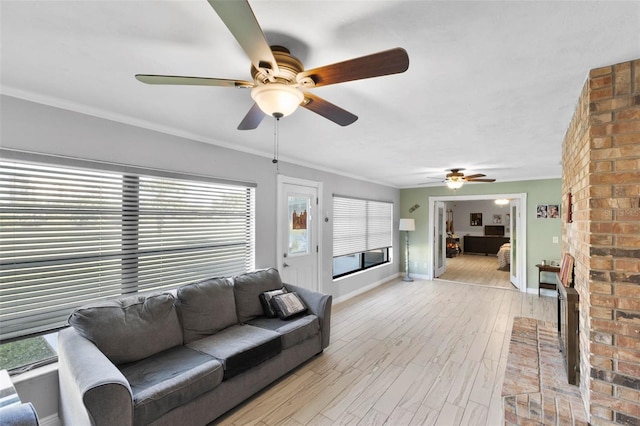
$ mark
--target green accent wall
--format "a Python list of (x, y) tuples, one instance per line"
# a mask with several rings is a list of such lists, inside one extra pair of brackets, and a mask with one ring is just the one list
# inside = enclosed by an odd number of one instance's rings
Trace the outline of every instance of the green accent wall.
[[(538, 281), (538, 272), (535, 266), (542, 260), (561, 259), (561, 225), (564, 213), (561, 206), (559, 219), (536, 219), (536, 209), (539, 204), (561, 204), (561, 179), (554, 179), (532, 180), (485, 184), (466, 184), (455, 192), (456, 195), (483, 195), (527, 193), (527, 227), (526, 231), (527, 255), (527, 287), (530, 292), (537, 291)], [(429, 211), (428, 198), (436, 196), (453, 196), (454, 191), (444, 186), (404, 189), (400, 190), (400, 218), (414, 218), (416, 223), (416, 231), (411, 233), (410, 262), (410, 270), (412, 274), (421, 275), (427, 275), (427, 269), (426, 265), (429, 260), (428, 235)], [(400, 242), (400, 267), (404, 272), (404, 240), (401, 235)], [(416, 204), (421, 206), (410, 214), (409, 209)], [(553, 243), (553, 237), (558, 237), (558, 243)]]

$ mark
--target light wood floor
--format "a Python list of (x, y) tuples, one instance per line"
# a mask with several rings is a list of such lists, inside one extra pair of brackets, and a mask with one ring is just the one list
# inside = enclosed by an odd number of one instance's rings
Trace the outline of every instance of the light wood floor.
[(451, 281), (460, 282), (505, 288), (517, 291), (516, 287), (510, 282), (509, 271), (499, 270), (498, 260), (496, 256), (488, 256), (468, 254), (463, 254), (455, 257), (446, 259), (446, 272), (437, 278)]
[(513, 316), (524, 316), (553, 322), (556, 318), (556, 299), (501, 289), (438, 281), (417, 280), (407, 284), (398, 279), (334, 306), (332, 319), (331, 344), (325, 351), (221, 419), (217, 423), (227, 425), (340, 425), (498, 425), (502, 424), (501, 390), (506, 364)]

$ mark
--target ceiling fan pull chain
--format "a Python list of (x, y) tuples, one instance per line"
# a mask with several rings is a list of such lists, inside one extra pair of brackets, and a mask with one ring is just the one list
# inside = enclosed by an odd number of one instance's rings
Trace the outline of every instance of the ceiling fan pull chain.
[(272, 161), (275, 165), (276, 163), (276, 169), (278, 173), (279, 171), (279, 159), (278, 161), (279, 155), (279, 121), (280, 117), (276, 116), (276, 114), (274, 114), (275, 121), (274, 130), (274, 157)]

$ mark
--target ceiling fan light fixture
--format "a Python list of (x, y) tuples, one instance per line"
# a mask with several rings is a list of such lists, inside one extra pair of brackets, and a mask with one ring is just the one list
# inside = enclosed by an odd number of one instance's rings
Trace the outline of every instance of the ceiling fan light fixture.
[(271, 117), (275, 114), (280, 114), (283, 118), (293, 113), (304, 99), (303, 93), (298, 89), (294, 87), (280, 83), (271, 83), (264, 85), (260, 85), (253, 88), (251, 92), (251, 96), (263, 112)]
[(461, 180), (456, 180), (448, 180), (446, 181), (446, 185), (451, 189), (458, 189), (462, 187), (464, 182)]

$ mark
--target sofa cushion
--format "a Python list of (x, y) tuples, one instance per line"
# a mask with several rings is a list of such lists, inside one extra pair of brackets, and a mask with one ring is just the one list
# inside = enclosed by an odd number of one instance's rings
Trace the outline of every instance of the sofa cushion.
[(234, 277), (234, 288), (238, 319), (241, 324), (255, 317), (263, 315), (263, 309), (259, 297), (262, 292), (283, 288), (283, 285), (279, 274), (276, 269), (271, 268), (239, 275)]
[(93, 342), (108, 359), (116, 365), (139, 360), (183, 343), (182, 332), (174, 304), (175, 298), (169, 294), (157, 294), (153, 295), (138, 295), (119, 298), (114, 300), (97, 302), (77, 309), (70, 315), (69, 322), (82, 336)]
[(281, 336), (277, 332), (248, 325), (234, 325), (211, 336), (189, 343), (188, 347), (215, 357), (223, 364), (225, 380), (251, 368), (280, 353), (282, 349)]
[(248, 322), (248, 324), (258, 327), (274, 331), (282, 336), (282, 344), (283, 350), (299, 344), (305, 340), (319, 334), (320, 330), (319, 320), (317, 316), (313, 315), (306, 315), (294, 319), (285, 321), (278, 318), (272, 318), (258, 317)]
[(177, 291), (177, 308), (181, 321), (184, 333), (184, 342), (188, 343), (215, 333), (229, 326), (237, 323), (237, 315), (232, 281), (228, 278), (216, 278), (182, 286)]
[(277, 314), (271, 305), (270, 301), (273, 297), (288, 292), (284, 287), (280, 289), (267, 291), (260, 294), (259, 298), (263, 309), (264, 315), (269, 318), (273, 318), (277, 317)]
[(297, 294), (294, 292), (274, 296), (270, 301), (271, 305), (279, 318), (285, 320), (304, 314), (307, 310), (307, 307)]
[(212, 357), (184, 346), (178, 346), (137, 362), (123, 365), (119, 368), (130, 384), (133, 393), (134, 409), (134, 425), (146, 425), (173, 409), (187, 403), (202, 394), (216, 387), (222, 382), (223, 370), (221, 363)]

